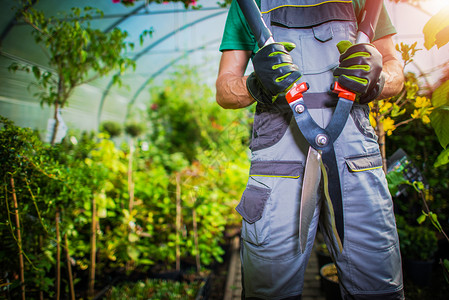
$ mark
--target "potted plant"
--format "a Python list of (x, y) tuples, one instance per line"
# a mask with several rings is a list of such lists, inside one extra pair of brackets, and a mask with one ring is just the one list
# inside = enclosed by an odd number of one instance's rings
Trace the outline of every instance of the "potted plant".
[(329, 251), (326, 244), (324, 242), (317, 245), (316, 246), (316, 250), (315, 252), (317, 256), (318, 261), (318, 265), (319, 271), (323, 266), (332, 262), (332, 259)]
[(339, 286), (339, 282), (336, 265), (334, 263), (330, 263), (325, 265), (320, 269), (321, 287), (324, 292), (326, 300), (342, 300)]
[(423, 225), (419, 226), (410, 225), (404, 222), (403, 218), (397, 217), (398, 228), (398, 232), (400, 240), (401, 253), (403, 258), (404, 271), (407, 277), (414, 283), (421, 286), (425, 286), (430, 283), (434, 262), (435, 264), (435, 254), (439, 248), (435, 231)]
[[(328, 248), (324, 241), (317, 240), (317, 242), (315, 246), (315, 251), (318, 263), (318, 272), (320, 272), (323, 266), (333, 262)], [(323, 284), (324, 279), (320, 277), (320, 285), (323, 290), (324, 282)]]

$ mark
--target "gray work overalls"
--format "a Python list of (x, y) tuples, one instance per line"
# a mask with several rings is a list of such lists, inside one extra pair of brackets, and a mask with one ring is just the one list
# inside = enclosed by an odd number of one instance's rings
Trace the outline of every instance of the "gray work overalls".
[[(285, 98), (279, 97), (273, 106), (265, 107), (258, 105), (255, 112), (253, 134), (250, 146), (252, 152), (250, 176), (237, 210), (243, 216), (241, 257), (242, 263), (244, 296), (248, 298), (280, 299), (302, 295), (304, 273), (312, 248), (318, 223), (324, 234), (326, 242), (337, 265), (342, 293), (346, 299), (403, 299), (401, 261), (392, 201), (387, 186), (376, 136), (368, 118), (369, 106), (355, 104), (343, 131), (334, 144), (341, 181), (344, 216), (344, 246), (341, 253), (329, 223), (330, 218), (325, 201), (320, 198), (310, 229), (305, 253), (300, 254), (299, 215), (302, 176), (308, 148), (308, 144), (297, 127)], [(261, 0), (261, 7), (264, 20), (272, 32), (275, 41), (295, 43), (297, 47), (290, 53), (303, 75), (299, 82), (307, 81), (311, 88), (303, 95), (313, 119), (324, 128), (331, 118), (336, 98), (328, 92), (333, 79), (332, 70), (338, 65), (339, 55), (336, 45), (341, 40), (355, 41), (356, 21), (351, 1), (288, 0), (280, 1)]]

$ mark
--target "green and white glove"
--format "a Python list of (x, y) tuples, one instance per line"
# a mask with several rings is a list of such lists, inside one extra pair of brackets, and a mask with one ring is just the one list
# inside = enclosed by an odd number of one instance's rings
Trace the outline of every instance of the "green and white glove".
[(295, 44), (283, 42), (284, 43), (275, 43), (267, 45), (260, 49), (255, 55), (252, 60), (254, 68), (254, 72), (250, 74), (246, 82), (247, 89), (252, 96), (257, 102), (265, 104), (272, 104), (276, 99), (279, 94), (287, 92), (301, 77), (298, 66), (295, 65), (289, 52), (295, 48)]
[(337, 44), (337, 46), (341, 54), (339, 59), (340, 63), (333, 73), (339, 84), (345, 88), (357, 94), (356, 100), (362, 104), (368, 103), (377, 98), (382, 91), (385, 81), (382, 71), (382, 56), (378, 50), (371, 44), (363, 43), (353, 45), (348, 41), (342, 41)]

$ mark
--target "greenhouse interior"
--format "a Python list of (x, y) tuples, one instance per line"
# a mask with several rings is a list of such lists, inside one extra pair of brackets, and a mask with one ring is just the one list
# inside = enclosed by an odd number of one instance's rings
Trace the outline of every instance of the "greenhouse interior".
[[(225, 109), (216, 102), (216, 85), (222, 53), (220, 48), (228, 14), (238, 3), (234, 0), (63, 0), (1, 0), (0, 5), (0, 154), (2, 181), (0, 195), (0, 299), (243, 299), (241, 252), (244, 243), (241, 211), (242, 195), (249, 185), (248, 176), (262, 185), (253, 172), (251, 141), (256, 136), (254, 115), (259, 113), (254, 104), (241, 109)], [(449, 288), (449, 3), (445, 0), (384, 0), (383, 4), (396, 31), (391, 37), (404, 74), (404, 85), (398, 95), (370, 102), (366, 118), (377, 140), (382, 161), (380, 167), (387, 181), (393, 205), (402, 264), (403, 290), (406, 299), (447, 299)], [(325, 265), (334, 265), (320, 225), (316, 235), (301, 287), (303, 300), (342, 299), (344, 283), (327, 279), (322, 273)], [(310, 1), (314, 6), (347, 1)], [(256, 74), (250, 61), (243, 75)], [(243, 222), (256, 227), (260, 217), (248, 223), (243, 215)], [(287, 1), (289, 7), (302, 1)]]

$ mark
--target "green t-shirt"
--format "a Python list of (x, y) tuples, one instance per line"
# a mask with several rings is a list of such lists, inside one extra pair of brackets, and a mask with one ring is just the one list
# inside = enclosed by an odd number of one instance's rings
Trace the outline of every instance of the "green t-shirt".
[[(222, 40), (219, 50), (221, 51), (226, 50), (248, 50), (253, 51), (257, 49), (257, 44), (243, 15), (237, 2), (233, 1), (229, 10)], [(395, 34), (396, 31), (391, 21), (385, 8), (385, 6), (380, 15), (375, 34), (375, 40), (385, 36)], [(359, 19), (360, 12), (364, 6), (366, 0), (353, 0), (353, 5), (356, 17)], [(256, 0), (256, 3), (260, 6), (261, 0)]]

